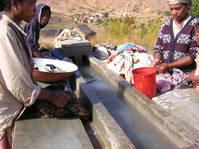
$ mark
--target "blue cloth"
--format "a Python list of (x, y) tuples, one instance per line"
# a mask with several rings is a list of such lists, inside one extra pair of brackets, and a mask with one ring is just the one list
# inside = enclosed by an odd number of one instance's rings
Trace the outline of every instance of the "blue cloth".
[(136, 45), (125, 43), (127, 44), (124, 44), (118, 47), (116, 51), (118, 52), (116, 53), (122, 53), (123, 51), (133, 49), (131, 50), (136, 49)]
[(51, 56), (57, 58), (57, 59), (62, 60), (64, 59), (63, 52), (62, 48), (56, 48), (54, 49), (50, 52)]

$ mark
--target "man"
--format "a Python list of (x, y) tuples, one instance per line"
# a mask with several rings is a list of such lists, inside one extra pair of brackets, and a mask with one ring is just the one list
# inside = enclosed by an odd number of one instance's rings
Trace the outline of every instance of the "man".
[(0, 72), (0, 149), (10, 149), (11, 142), (12, 138), (12, 129), (15, 121), (23, 112), (26, 108), (31, 106), (37, 101), (47, 101), (52, 104), (58, 107), (62, 108), (72, 99), (65, 92), (59, 91), (54, 91), (43, 89), (37, 84), (32, 80), (32, 56), (29, 48), (26, 43), (25, 34), (21, 28), (19, 24), (23, 21), (30, 22), (33, 17), (35, 13), (35, 6), (36, 0), (4, 0), (0, 2), (1, 10), (5, 10), (4, 14), (0, 22)]
[(194, 28), (195, 30), (194, 39), (198, 44), (198, 46), (196, 50), (197, 50), (196, 62), (197, 68), (196, 66), (196, 70), (191, 73), (190, 74), (186, 79), (186, 80), (191, 81), (193, 81), (193, 87), (197, 87), (198, 89), (199, 85), (199, 23), (197, 23)]
[(193, 70), (195, 66), (196, 48), (197, 43), (193, 40), (194, 30), (194, 26), (198, 21), (199, 23), (199, 18), (195, 18), (188, 14), (188, 12), (192, 4), (191, 0), (168, 0), (170, 11), (172, 18), (167, 20), (161, 27), (156, 44), (154, 48), (154, 58), (152, 64), (155, 67), (157, 67), (157, 69), (160, 73), (164, 73), (168, 71), (172, 71), (172, 68), (178, 68), (182, 70), (184, 73), (189, 72)]

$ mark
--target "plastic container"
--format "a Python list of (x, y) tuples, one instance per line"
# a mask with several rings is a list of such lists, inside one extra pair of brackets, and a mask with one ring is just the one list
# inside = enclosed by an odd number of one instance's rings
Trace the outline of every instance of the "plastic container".
[(141, 67), (143, 68), (138, 68), (133, 70), (132, 72), (134, 77), (134, 87), (145, 95), (150, 98), (152, 98), (156, 96), (156, 75), (157, 69), (152, 67)]

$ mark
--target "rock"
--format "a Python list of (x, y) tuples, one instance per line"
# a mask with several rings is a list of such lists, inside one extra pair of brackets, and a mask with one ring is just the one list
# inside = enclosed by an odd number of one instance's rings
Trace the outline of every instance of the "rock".
[(89, 40), (93, 38), (96, 34), (96, 32), (94, 31), (86, 25), (84, 24), (79, 24), (75, 26), (73, 30), (78, 33), (79, 33), (81, 37), (87, 39), (85, 40)]

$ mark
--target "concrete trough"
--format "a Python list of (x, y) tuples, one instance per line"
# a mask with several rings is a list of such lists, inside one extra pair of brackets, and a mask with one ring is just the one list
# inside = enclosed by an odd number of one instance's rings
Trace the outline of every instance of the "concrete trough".
[(129, 139), (114, 119), (104, 106), (100, 101), (99, 97), (91, 90), (93, 89), (89, 87), (83, 77), (81, 77), (76, 80), (77, 85), (76, 94), (79, 99), (82, 103), (84, 105), (88, 107), (92, 112), (92, 120), (89, 124), (96, 134), (95, 135), (97, 139), (100, 143), (102, 147), (102, 148), (113, 149), (135, 149), (134, 145)]
[[(199, 132), (192, 127), (189, 123), (177, 117), (173, 114), (169, 112), (164, 109), (159, 105), (145, 96), (141, 93), (135, 89), (126, 81), (113, 72), (107, 69), (103, 63), (93, 57), (89, 57), (90, 67), (94, 70), (110, 83), (117, 91), (121, 95), (124, 97), (126, 103), (131, 107), (137, 110), (141, 114), (149, 121), (159, 130), (171, 140), (178, 148), (183, 149), (190, 149), (199, 148)], [(92, 92), (92, 88), (88, 88), (86, 81), (81, 77), (77, 79), (77, 88), (76, 93), (78, 98), (84, 101), (86, 105), (90, 105), (93, 115), (92, 121), (89, 125), (96, 131), (98, 138), (105, 148), (112, 149), (131, 149), (136, 148), (126, 135), (104, 106), (100, 101), (99, 97)], [(81, 43), (76, 44), (71, 41), (64, 41), (66, 42), (60, 43), (61, 47), (65, 49), (64, 56), (74, 56), (82, 61), (82, 55), (88, 55), (92, 53), (92, 49), (90, 43)], [(54, 32), (55, 35), (59, 32)]]
[(149, 121), (153, 124), (174, 143), (175, 143), (178, 148), (199, 148), (199, 134), (192, 126), (173, 115), (167, 111), (150, 99), (145, 96), (134, 88), (130, 86), (130, 84), (115, 73), (107, 69), (104, 64), (95, 58), (91, 56), (89, 59), (91, 69), (92, 69), (102, 76), (105, 79), (124, 97), (127, 103), (128, 104), (133, 108), (134, 108), (140, 113)]
[(77, 56), (90, 55), (92, 53), (92, 49), (91, 44), (88, 40), (79, 40), (81, 41), (75, 40), (64, 40), (62, 41), (58, 41), (58, 45), (62, 48), (65, 56)]

